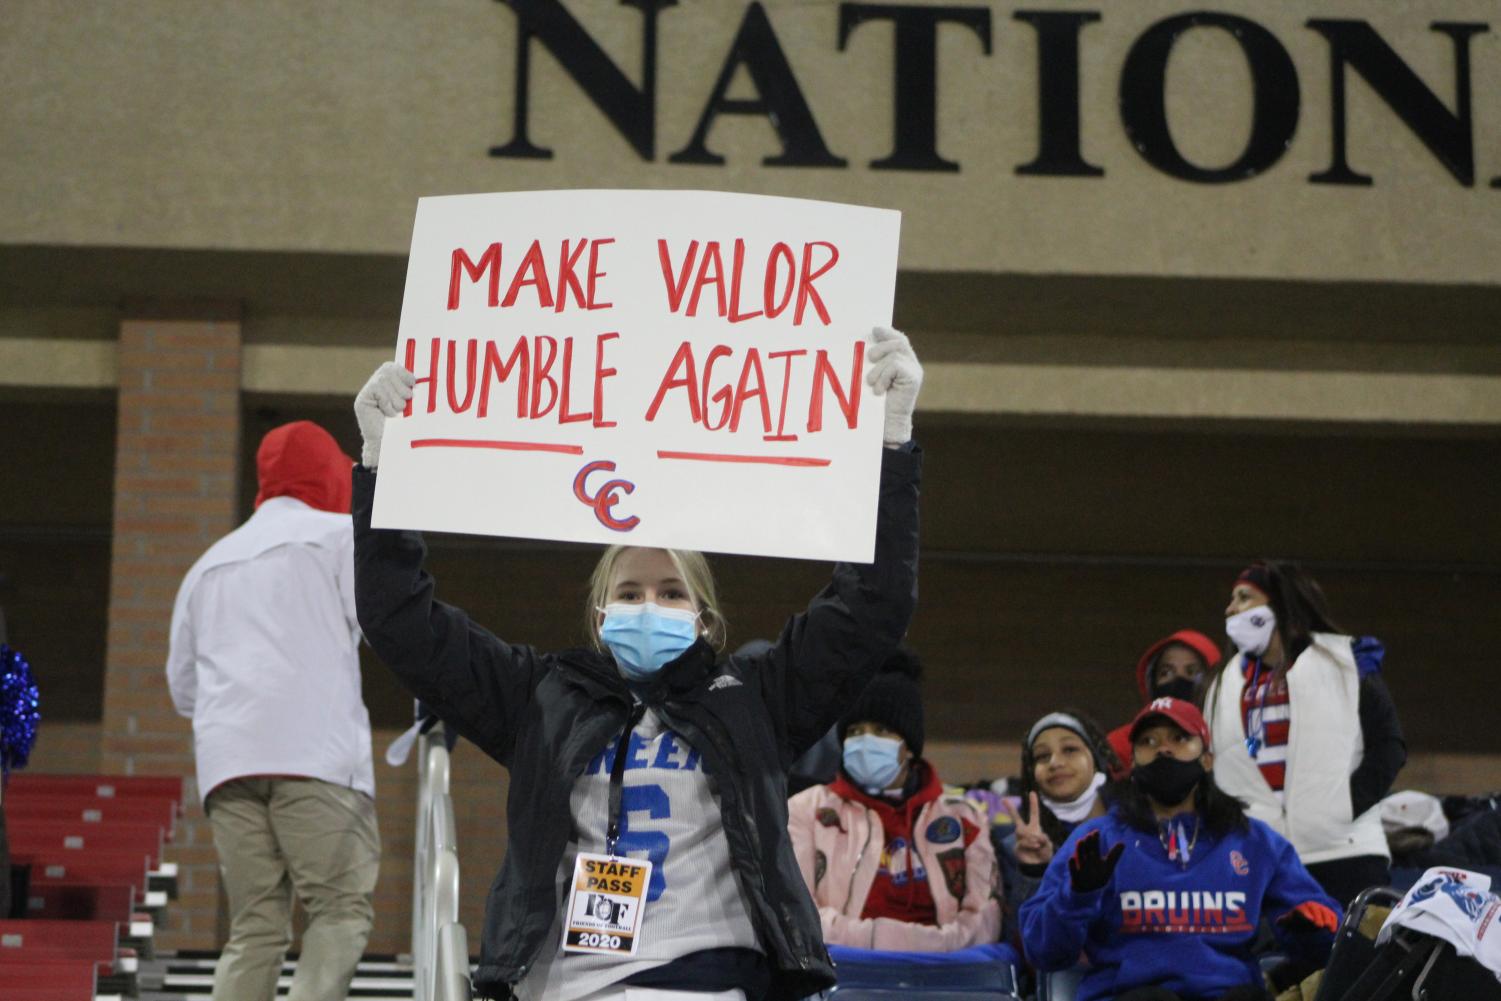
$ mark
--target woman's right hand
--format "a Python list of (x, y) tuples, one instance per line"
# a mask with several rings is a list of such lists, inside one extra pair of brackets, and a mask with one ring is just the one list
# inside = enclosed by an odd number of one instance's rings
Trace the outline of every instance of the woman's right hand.
[(362, 464), (373, 471), (378, 463), (385, 419), (402, 413), (412, 396), (416, 380), (412, 373), (395, 362), (384, 362), (372, 375), (355, 399), (354, 410), (363, 439)]
[(1012, 819), (1016, 834), (1016, 857), (1020, 863), (1031, 865), (1046, 865), (1054, 855), (1054, 846), (1042, 829), (1040, 819), (1040, 807), (1036, 791), (1030, 793), (1028, 803), (1030, 820), (1023, 820), (1017, 810), (1006, 800), (1006, 809)]

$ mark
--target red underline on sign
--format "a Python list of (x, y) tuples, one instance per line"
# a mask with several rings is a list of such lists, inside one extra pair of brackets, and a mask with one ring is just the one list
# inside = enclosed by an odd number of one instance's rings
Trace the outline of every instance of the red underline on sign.
[(583, 455), (582, 446), (546, 443), (477, 439), (460, 439), (432, 438), (430, 439), (415, 439), (409, 444), (413, 448), (441, 447), (446, 448), (476, 448), (501, 450), (553, 452), (574, 455)]
[(658, 458), (713, 462), (770, 464), (800, 467), (825, 467), (831, 465), (831, 460), (822, 458), (775, 456), (767, 456), (669, 451), (658, 450), (657, 454)]

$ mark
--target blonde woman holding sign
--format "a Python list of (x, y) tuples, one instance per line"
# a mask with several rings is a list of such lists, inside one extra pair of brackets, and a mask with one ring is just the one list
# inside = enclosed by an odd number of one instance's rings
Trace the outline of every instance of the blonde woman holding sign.
[(401, 412), (411, 394), (412, 374), (390, 362), (377, 370), (355, 401), (366, 448), (354, 477), (357, 604), (361, 627), (372, 646), (412, 693), (509, 770), (509, 841), (503, 868), (490, 890), (475, 986), (482, 994), (563, 1000), (625, 998), (795, 999), (834, 984), (817, 914), (802, 879), (787, 831), (786, 770), (836, 722), (904, 636), (915, 599), (920, 452), (911, 441), (911, 419), (923, 372), (904, 334), (877, 327), (866, 378), (874, 393), (887, 397), (874, 563), (836, 565), (832, 581), (762, 655), (719, 657), (726, 630), (708, 565), (699, 553), (630, 547), (607, 548), (594, 572), (587, 609), (590, 647), (551, 653), (500, 640), (456, 608), (436, 601), (420, 534), (369, 527), (383, 420)]

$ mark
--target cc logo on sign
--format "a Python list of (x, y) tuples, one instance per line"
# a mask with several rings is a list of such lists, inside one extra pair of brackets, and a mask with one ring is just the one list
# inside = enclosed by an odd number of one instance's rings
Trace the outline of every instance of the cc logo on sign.
[(592, 496), (588, 493), (587, 480), (590, 474), (598, 470), (612, 472), (617, 468), (613, 461), (602, 460), (589, 463), (580, 469), (573, 482), (573, 492), (580, 502), (592, 508), (600, 523), (611, 530), (621, 532), (630, 531), (640, 522), (640, 518), (633, 515), (623, 519), (615, 518), (612, 512), (615, 505), (620, 502), (622, 494), (631, 494), (634, 490), (634, 484), (624, 479), (611, 479), (602, 484)]

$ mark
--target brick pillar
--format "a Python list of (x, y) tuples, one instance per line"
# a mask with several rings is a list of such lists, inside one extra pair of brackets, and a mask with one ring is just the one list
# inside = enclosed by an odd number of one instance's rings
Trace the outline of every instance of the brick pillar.
[(165, 857), (179, 865), (180, 898), (168, 909), (168, 927), (158, 930), (158, 943), (167, 948), (215, 948), (218, 905), (217, 865), (211, 835), (197, 800), (190, 722), (174, 713), (164, 676), (170, 618), (177, 588), (194, 560), (237, 524), (237, 473), (240, 451), (241, 333), (239, 319), (203, 319), (221, 310), (198, 310), (196, 318), (126, 319), (121, 326), (118, 353), (119, 387), (111, 570), (101, 759), (105, 771), (129, 774), (172, 774), (188, 776), (186, 814)]

